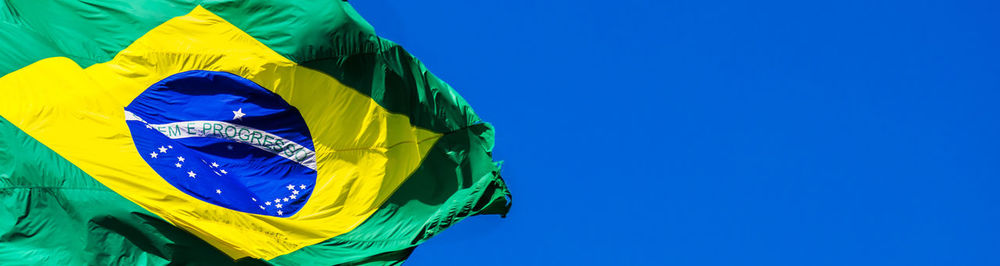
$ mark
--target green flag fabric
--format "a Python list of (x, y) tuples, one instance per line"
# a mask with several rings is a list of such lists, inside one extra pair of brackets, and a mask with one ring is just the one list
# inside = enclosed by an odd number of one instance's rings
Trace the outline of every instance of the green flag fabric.
[(396, 264), (406, 259), (416, 246), (465, 217), (483, 214), (507, 215), (512, 200), (491, 153), (494, 138), (492, 125), (481, 120), (455, 90), (429, 72), (426, 67), (398, 45), (375, 35), (374, 30), (344, 1), (89, 1), (73, 2), (3, 0), (0, 7), (0, 264), (51, 264), (150, 265), (173, 264), (327, 265)]

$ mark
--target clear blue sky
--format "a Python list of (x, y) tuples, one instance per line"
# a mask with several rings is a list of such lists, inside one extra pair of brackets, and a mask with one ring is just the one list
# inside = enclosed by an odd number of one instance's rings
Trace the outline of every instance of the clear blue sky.
[(481, 117), (497, 126), (496, 159), (505, 161), (503, 175), (512, 190), (514, 205), (507, 219), (486, 215), (465, 220), (417, 248), (408, 265), (629, 265), (1000, 265), (1000, 14), (997, 1), (776, 1), (429, 1), (371, 0), (351, 2), (382, 36), (400, 43), (464, 95)]

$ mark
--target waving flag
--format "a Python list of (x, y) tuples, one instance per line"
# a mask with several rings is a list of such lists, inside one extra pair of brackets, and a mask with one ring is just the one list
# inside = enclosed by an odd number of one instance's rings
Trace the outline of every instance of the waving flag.
[(499, 175), (499, 165), (492, 160), (493, 129), (479, 119), (461, 97), (400, 47), (377, 36), (347, 3), (338, 1), (129, 1), (100, 3), (32, 1), (4, 1), (0, 7), (0, 236), (0, 263), (137, 264), (187, 263), (372, 264), (393, 263), (405, 259), (415, 246), (464, 217), (480, 214), (507, 214), (510, 195)]

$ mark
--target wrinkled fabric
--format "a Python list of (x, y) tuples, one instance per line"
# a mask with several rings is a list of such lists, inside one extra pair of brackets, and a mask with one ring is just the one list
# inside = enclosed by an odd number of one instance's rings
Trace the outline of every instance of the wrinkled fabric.
[[(375, 36), (370, 26), (344, 2), (201, 1), (93, 3), (52, 3), (32, 1), (0, 1), (0, 77), (49, 57), (67, 57), (83, 68), (110, 60), (140, 37), (171, 18), (184, 15), (200, 4), (285, 58), (329, 76), (365, 96), (392, 113), (403, 115), (412, 125), (441, 135), (415, 170), (365, 221), (350, 231), (270, 259), (232, 258), (198, 237), (116, 193), (6, 119), (0, 119), (0, 250), (0, 263), (151, 264), (394, 264), (405, 259), (416, 246), (464, 217), (480, 214), (506, 214), (510, 206), (510, 195), (499, 175), (499, 164), (492, 161), (493, 128), (479, 119), (459, 95), (399, 46)], [(0, 87), (0, 91), (22, 89)]]

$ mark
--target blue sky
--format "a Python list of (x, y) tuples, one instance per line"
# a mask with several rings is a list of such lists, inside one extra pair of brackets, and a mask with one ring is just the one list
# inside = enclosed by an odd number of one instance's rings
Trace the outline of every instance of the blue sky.
[(1000, 265), (1000, 100), (1000, 1), (840, 1), (817, 3), (798, 1), (425, 1), (371, 0), (351, 2), (382, 36), (402, 44), (469, 101), (481, 117), (497, 126), (496, 159), (505, 161), (503, 175), (513, 192), (514, 204), (509, 217), (484, 216), (468, 218), (417, 248), (408, 265), (629, 265)]

